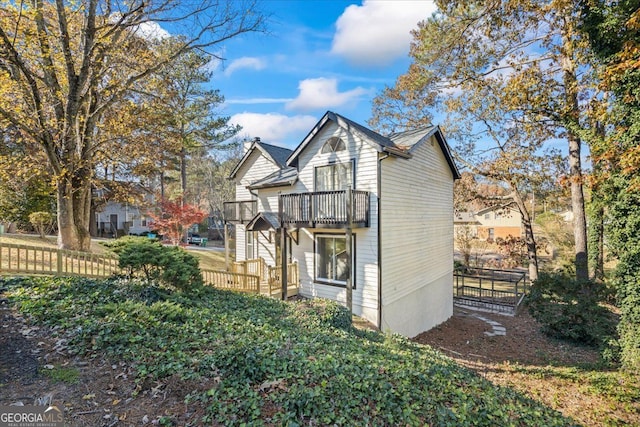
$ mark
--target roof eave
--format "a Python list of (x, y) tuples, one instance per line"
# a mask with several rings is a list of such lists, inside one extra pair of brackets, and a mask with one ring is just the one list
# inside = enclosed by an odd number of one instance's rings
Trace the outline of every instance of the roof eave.
[(410, 159), (414, 156), (413, 155), (406, 151), (401, 150), (396, 148), (388, 147), (384, 147), (383, 146), (382, 151), (399, 158)]
[(246, 187), (247, 189), (251, 190), (255, 190), (280, 187), (289, 186), (290, 186), (294, 185), (297, 181), (298, 179), (296, 178), (289, 181), (279, 183), (275, 183), (256, 185), (250, 185)]

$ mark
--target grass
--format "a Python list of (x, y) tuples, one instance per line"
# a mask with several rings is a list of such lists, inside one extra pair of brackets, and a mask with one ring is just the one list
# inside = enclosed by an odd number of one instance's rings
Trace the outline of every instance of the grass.
[[(114, 279), (108, 280), (32, 278), (5, 280), (11, 302), (33, 322), (54, 327), (60, 336), (69, 340), (69, 349), (79, 357), (105, 357), (124, 361), (136, 367), (135, 380), (143, 391), (148, 384), (176, 377), (188, 384), (200, 384), (197, 390), (185, 386), (184, 402), (201, 416), (194, 424), (255, 425), (427, 425), (450, 426), (555, 426), (574, 425), (572, 420), (508, 387), (495, 386), (432, 349), (400, 337), (367, 331), (356, 331), (347, 326), (348, 312), (335, 303), (321, 300), (286, 303), (258, 296), (247, 296), (203, 287), (188, 294), (175, 292), (141, 283)], [(170, 420), (176, 425), (184, 425), (177, 419)]]
[(617, 426), (640, 425), (640, 385), (636, 374), (606, 368), (598, 365), (570, 366), (551, 365), (543, 366), (527, 366), (505, 363), (498, 366), (503, 375), (490, 375), (494, 383), (516, 389), (534, 399), (542, 401), (565, 413), (571, 413), (580, 424), (592, 426)]
[(54, 383), (60, 383), (75, 384), (79, 382), (79, 372), (77, 368), (71, 367), (67, 367), (55, 366), (51, 369), (43, 369), (39, 372), (52, 379)]
[[(37, 247), (53, 248), (57, 248), (57, 237), (53, 236), (47, 236), (43, 239), (36, 235), (20, 234), (2, 234), (0, 237), (0, 243), (7, 243), (14, 244)], [(225, 270), (225, 256), (224, 251), (215, 251), (193, 246), (189, 246), (189, 252), (198, 257), (200, 261), (200, 268), (214, 270)], [(103, 245), (104, 242), (113, 241), (113, 239), (92, 239), (91, 246), (91, 252), (98, 255), (110, 253), (110, 250)], [(233, 253), (231, 260), (233, 260)]]

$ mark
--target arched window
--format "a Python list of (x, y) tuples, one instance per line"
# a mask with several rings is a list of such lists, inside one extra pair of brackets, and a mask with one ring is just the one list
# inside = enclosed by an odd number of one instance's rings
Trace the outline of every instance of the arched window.
[(326, 153), (330, 153), (335, 152), (342, 151), (346, 149), (345, 143), (338, 137), (332, 137), (327, 140), (322, 148), (321, 153), (325, 154)]

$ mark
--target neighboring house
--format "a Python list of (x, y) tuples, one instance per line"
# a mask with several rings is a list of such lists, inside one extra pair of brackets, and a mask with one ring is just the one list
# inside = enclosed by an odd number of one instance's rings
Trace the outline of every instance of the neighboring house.
[[(155, 197), (147, 189), (140, 185), (130, 185), (119, 183), (116, 191), (112, 183), (101, 183), (99, 188), (93, 190), (95, 210), (95, 237), (116, 237), (124, 235), (144, 235), (151, 231), (148, 225), (149, 217), (145, 214), (147, 207), (152, 205)], [(124, 192), (126, 196), (118, 195)], [(126, 185), (124, 191), (122, 185)]]
[(327, 112), (294, 151), (263, 143), (258, 139), (252, 143), (229, 177), (236, 181), (236, 201), (225, 203), (225, 221), (236, 224), (236, 261), (263, 257), (268, 265), (282, 265), (281, 258), (299, 263), (300, 294), (307, 297), (323, 297), (347, 304), (347, 286), (352, 285), (352, 308), (354, 313), (370, 321), (381, 329), (414, 336), (443, 322), (452, 315), (453, 255), (453, 184), (459, 174), (440, 129), (434, 126), (383, 136), (332, 112)]
[[(478, 232), (478, 227), (480, 223), (472, 212), (460, 211), (455, 211), (454, 214), (454, 235), (456, 236), (463, 232), (464, 235), (468, 235), (473, 238), (477, 238)], [(466, 232), (468, 229), (468, 233)]]
[(478, 239), (483, 240), (501, 238), (505, 238), (509, 236), (518, 237), (522, 237), (523, 233), (522, 222), (522, 216), (518, 209), (510, 205), (499, 205), (483, 209), (474, 214), (467, 212), (457, 212), (454, 216), (454, 227), (457, 229), (464, 226), (470, 227), (474, 230), (473, 233)]

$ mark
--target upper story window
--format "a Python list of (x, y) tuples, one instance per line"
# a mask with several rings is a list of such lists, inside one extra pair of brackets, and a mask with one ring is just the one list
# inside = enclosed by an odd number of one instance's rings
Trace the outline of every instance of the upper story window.
[(346, 148), (345, 144), (341, 138), (337, 137), (330, 137), (325, 143), (322, 148), (321, 153), (323, 154), (327, 153), (331, 153), (340, 151), (344, 151)]
[(345, 190), (348, 188), (354, 188), (353, 181), (354, 183), (353, 164), (351, 161), (344, 163), (339, 163), (316, 167), (315, 170), (315, 191), (328, 191)]

